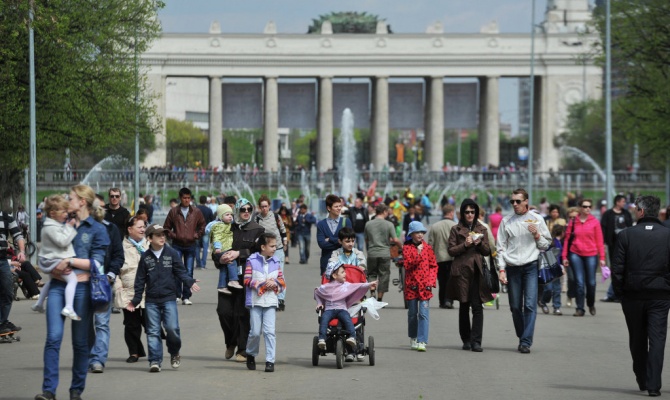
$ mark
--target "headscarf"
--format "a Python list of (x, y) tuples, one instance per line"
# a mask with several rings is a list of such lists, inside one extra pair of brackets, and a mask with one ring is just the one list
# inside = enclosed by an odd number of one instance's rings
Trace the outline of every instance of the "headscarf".
[[(250, 202), (245, 198), (240, 198), (235, 204), (235, 210), (234, 219), (237, 224), (241, 227), (247, 224), (252, 221), (251, 217), (253, 212), (253, 204)], [(244, 206), (245, 206), (248, 205), (252, 207), (252, 213), (250, 213), (249, 217), (246, 221), (241, 218), (239, 210)]]

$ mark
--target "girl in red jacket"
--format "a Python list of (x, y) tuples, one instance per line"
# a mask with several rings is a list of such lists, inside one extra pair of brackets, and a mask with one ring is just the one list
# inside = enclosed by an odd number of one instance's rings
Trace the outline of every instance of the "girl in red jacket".
[(411, 340), (411, 349), (425, 352), (428, 340), (429, 326), (429, 299), (433, 297), (432, 288), (436, 287), (437, 269), (436, 259), (433, 249), (423, 238), (427, 230), (421, 222), (415, 220), (409, 224), (408, 234), (411, 238), (404, 243), (403, 250), (405, 277), (404, 296), (408, 303), (408, 334)]

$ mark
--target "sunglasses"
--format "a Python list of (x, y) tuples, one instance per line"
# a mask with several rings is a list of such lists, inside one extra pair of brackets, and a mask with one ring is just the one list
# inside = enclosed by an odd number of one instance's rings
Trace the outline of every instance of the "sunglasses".
[(465, 211), (464, 214), (466, 215), (470, 214), (474, 215), (475, 213), (475, 211)]
[(122, 196), (118, 195), (109, 195), (109, 198), (119, 198)]
[(253, 210), (252, 209), (251, 207), (242, 207), (241, 209), (240, 207), (240, 212), (243, 213), (249, 213)]
[(590, 205), (583, 205), (580, 207), (585, 208), (592, 208), (592, 206)]
[(514, 205), (515, 204), (520, 204), (524, 201), (522, 200), (512, 199), (511, 201), (510, 199), (510, 204)]

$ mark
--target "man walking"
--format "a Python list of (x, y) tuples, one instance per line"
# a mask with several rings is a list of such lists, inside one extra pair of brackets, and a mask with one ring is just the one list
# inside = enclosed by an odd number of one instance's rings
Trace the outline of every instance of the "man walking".
[(395, 228), (391, 222), (386, 219), (390, 211), (389, 207), (382, 203), (375, 207), (375, 218), (367, 223), (365, 229), (365, 239), (368, 251), (368, 282), (378, 281), (377, 290), (377, 300), (382, 301), (384, 293), (388, 292), (390, 276), (390, 266), (391, 256), (390, 251), (391, 243), (394, 242), (401, 248), (402, 244), (397, 238)]
[(311, 240), (311, 227), (317, 223), (316, 218), (312, 213), (308, 213), (308, 208), (306, 204), (300, 204), (299, 212), (296, 218), (296, 232), (298, 241), (300, 258), (300, 264), (306, 264), (309, 260)]
[(534, 211), (529, 210), (528, 194), (524, 189), (520, 188), (513, 191), (510, 202), (515, 213), (502, 219), (498, 232), (497, 245), (497, 257), (500, 270), (500, 282), (508, 285), (508, 296), (516, 334), (519, 339), (518, 351), (523, 354), (528, 354), (532, 345), (537, 309), (538, 285), (538, 264), (537, 260), (541, 250), (547, 250), (553, 241), (542, 216)]
[[(606, 247), (608, 263), (610, 265), (616, 248), (617, 236), (620, 232), (627, 228), (632, 226), (632, 215), (625, 209), (626, 199), (624, 195), (616, 195), (614, 199), (614, 205), (612, 209), (606, 211), (601, 218), (601, 227), (603, 232), (603, 236)], [(604, 302), (620, 302), (619, 298), (615, 296), (612, 283), (610, 285), (605, 298), (600, 300)]]
[(369, 216), (366, 208), (363, 203), (363, 200), (358, 196), (354, 201), (354, 206), (349, 208), (349, 215), (352, 221), (354, 231), (356, 235), (356, 248), (361, 251), (365, 250), (364, 249), (365, 235), (364, 237), (365, 225), (369, 220)]
[(105, 207), (106, 212), (104, 218), (105, 220), (115, 224), (119, 232), (123, 234), (126, 230), (126, 223), (130, 216), (130, 212), (125, 207), (121, 206), (121, 192), (119, 188), (110, 188), (108, 192), (109, 202)]
[[(203, 216), (199, 209), (191, 205), (192, 194), (188, 188), (184, 187), (179, 192), (180, 204), (170, 209), (163, 226), (168, 231), (167, 233), (172, 240), (172, 247), (183, 259), (189, 277), (193, 278), (193, 270), (196, 254), (197, 242), (204, 234), (206, 224)], [(182, 285), (181, 296), (183, 305), (192, 305), (193, 303), (189, 300), (191, 296), (191, 288), (187, 285)]]
[(443, 208), (443, 219), (431, 226), (428, 235), (427, 242), (432, 246), (437, 259), (438, 269), (438, 273), (437, 277), (439, 286), (439, 290), (438, 295), (440, 308), (453, 309), (453, 305), (452, 300), (446, 297), (446, 288), (449, 278), (453, 257), (448, 254), (448, 242), (451, 230), (457, 224), (454, 220), (454, 215), (455, 209), (453, 205), (446, 204)]
[(341, 228), (346, 227), (352, 228), (351, 221), (341, 215), (343, 205), (341, 200), (337, 195), (329, 194), (325, 198), (328, 216), (317, 223), (317, 243), (322, 251), (320, 259), (320, 275), (324, 275), (328, 261), (333, 251), (341, 247), (339, 243), (338, 233)]
[(670, 229), (664, 227), (658, 219), (660, 207), (660, 198), (653, 196), (639, 196), (635, 203), (636, 209), (637, 225), (624, 230), (618, 235), (617, 246), (613, 256), (612, 269), (612, 282), (615, 294), (621, 298), (622, 307), (629, 333), (629, 346), (633, 362), (633, 368), (640, 391), (647, 390), (650, 397), (660, 396), (661, 380), (667, 331), (668, 315), (670, 308), (670, 284), (667, 280), (670, 262)]
[[(196, 258), (195, 265), (196, 263), (196, 269), (206, 269), (206, 262), (208, 255), (209, 242), (209, 238), (207, 235), (203, 235), (198, 241), (197, 247)], [(204, 195), (199, 196), (199, 203), (200, 203), (197, 207), (202, 214), (205, 221), (205, 226), (214, 220), (215, 218), (214, 214), (210, 208), (207, 204), (208, 198)]]
[(8, 238), (11, 235), (14, 241), (19, 247), (19, 253), (16, 260), (21, 263), (25, 261), (25, 243), (19, 227), (12, 216), (0, 210), (0, 334), (5, 334), (11, 332), (20, 331), (21, 327), (15, 325), (8, 320), (14, 298), (13, 283), (13, 278), (7, 255), (7, 251), (9, 247)]

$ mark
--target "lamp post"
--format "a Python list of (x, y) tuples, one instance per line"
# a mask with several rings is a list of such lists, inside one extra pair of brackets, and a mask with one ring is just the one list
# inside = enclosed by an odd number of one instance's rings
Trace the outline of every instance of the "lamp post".
[(528, 197), (529, 204), (532, 204), (533, 198), (533, 183), (534, 179), (533, 174), (534, 164), (533, 166), (534, 156), (533, 142), (534, 130), (534, 81), (535, 75), (534, 71), (535, 57), (535, 9), (536, 1), (532, 0), (531, 32), (531, 49), (530, 72), (530, 80), (529, 89), (530, 91), (529, 100), (530, 105), (529, 110), (529, 136), (528, 145), (529, 149), (528, 164), (528, 179), (527, 190), (529, 198)]
[(135, 204), (134, 208), (137, 209), (139, 205), (140, 176), (139, 163), (139, 116), (139, 67), (138, 60), (137, 37), (137, 30), (135, 33), (134, 58), (135, 86), (135, 163), (134, 186), (134, 197), (138, 204)]
[(613, 166), (612, 153), (612, 119), (611, 96), (611, 23), (610, 0), (606, 0), (606, 87), (606, 167), (606, 189), (605, 198), (609, 207), (612, 206), (611, 202), (613, 201), (614, 187), (613, 175), (612, 170)]
[[(30, 5), (29, 18), (30, 22), (29, 37), (29, 56), (30, 102), (30, 164), (29, 168), (30, 182), (29, 210), (30, 238), (31, 242), (36, 243), (37, 241), (36, 233), (37, 229), (37, 222), (35, 213), (36, 209), (36, 117), (35, 72), (34, 62), (35, 64), (34, 49), (34, 31), (33, 27), (34, 13), (34, 2), (31, 0)], [(31, 262), (35, 263), (36, 259), (36, 255), (31, 256)]]

